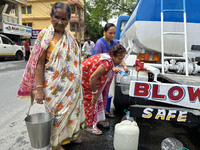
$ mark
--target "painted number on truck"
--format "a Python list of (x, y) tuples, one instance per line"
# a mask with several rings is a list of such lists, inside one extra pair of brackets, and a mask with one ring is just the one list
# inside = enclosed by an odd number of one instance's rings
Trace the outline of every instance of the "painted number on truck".
[(186, 122), (187, 116), (187, 111), (181, 111), (173, 110), (157, 109), (149, 108), (145, 108), (143, 111), (142, 117), (144, 118), (162, 120), (170, 121), (175, 119), (178, 122)]

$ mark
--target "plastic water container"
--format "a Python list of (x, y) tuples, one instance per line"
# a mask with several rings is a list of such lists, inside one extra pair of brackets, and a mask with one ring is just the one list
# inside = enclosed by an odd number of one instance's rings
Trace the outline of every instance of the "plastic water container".
[(115, 125), (114, 138), (114, 149), (117, 150), (136, 150), (138, 149), (139, 135), (139, 127), (138, 127), (136, 122), (134, 121), (132, 122), (128, 120), (125, 120)]
[(121, 88), (121, 92), (126, 95), (130, 94), (129, 93), (130, 84), (131, 78), (128, 76), (123, 76), (120, 81)]
[(183, 144), (178, 140), (172, 137), (171, 137), (164, 139), (161, 144), (161, 149), (164, 150), (180, 150), (183, 146)]
[(126, 95), (130, 94), (129, 93), (129, 90), (131, 78), (129, 75), (130, 75), (130, 70), (126, 71), (129, 73), (127, 73), (124, 71), (119, 72), (122, 73), (120, 74), (124, 76), (120, 79), (121, 92)]

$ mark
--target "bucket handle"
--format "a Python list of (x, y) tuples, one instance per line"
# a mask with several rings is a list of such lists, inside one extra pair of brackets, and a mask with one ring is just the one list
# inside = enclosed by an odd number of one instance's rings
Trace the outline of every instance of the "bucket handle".
[[(36, 102), (32, 102), (34, 103), (31, 105), (30, 106), (27, 113), (26, 112), (27, 116), (29, 116), (30, 111), (30, 107), (31, 109), (32, 105), (37, 103)], [(48, 107), (50, 106), (47, 106), (44, 102), (43, 100), (43, 104), (49, 109), (50, 112), (52, 110)]]

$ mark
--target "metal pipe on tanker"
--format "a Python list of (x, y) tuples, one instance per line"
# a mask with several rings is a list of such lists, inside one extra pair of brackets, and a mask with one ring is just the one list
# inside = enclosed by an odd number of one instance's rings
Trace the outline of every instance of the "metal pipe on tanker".
[[(149, 64), (144, 64), (144, 68), (146, 68), (146, 69), (154, 74), (154, 81), (157, 82), (157, 77), (160, 73), (160, 70), (158, 68), (148, 65)], [(160, 64), (161, 69), (162, 67), (162, 65)]]

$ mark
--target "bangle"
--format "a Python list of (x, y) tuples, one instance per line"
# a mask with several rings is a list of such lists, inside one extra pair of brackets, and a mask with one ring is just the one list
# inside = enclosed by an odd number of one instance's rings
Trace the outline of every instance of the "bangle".
[(94, 93), (92, 90), (92, 94), (97, 94), (98, 92), (98, 88)]
[(43, 85), (40, 85), (36, 86), (36, 88), (42, 87), (43, 89)]

